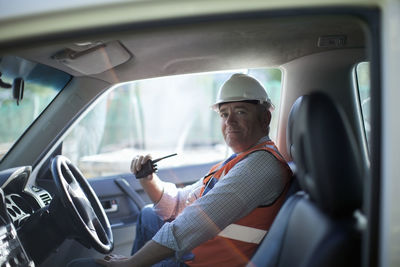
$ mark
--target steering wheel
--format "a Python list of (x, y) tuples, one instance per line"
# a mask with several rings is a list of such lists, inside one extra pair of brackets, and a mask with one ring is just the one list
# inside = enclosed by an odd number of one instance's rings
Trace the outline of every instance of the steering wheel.
[(94, 191), (78, 168), (73, 165), (69, 159), (60, 155), (54, 158), (51, 163), (51, 170), (56, 187), (59, 193), (60, 199), (63, 205), (69, 212), (78, 232), (78, 235), (84, 242), (89, 244), (100, 253), (108, 253), (112, 251), (113, 247), (113, 237), (110, 223), (100, 202)]

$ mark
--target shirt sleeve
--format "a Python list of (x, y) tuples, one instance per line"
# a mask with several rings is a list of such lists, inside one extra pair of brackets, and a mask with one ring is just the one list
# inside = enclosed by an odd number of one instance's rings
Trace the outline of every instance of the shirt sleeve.
[(185, 207), (191, 204), (194, 200), (198, 198), (200, 190), (203, 184), (200, 178), (196, 183), (186, 186), (182, 188), (178, 188), (172, 183), (167, 182), (163, 182), (164, 190), (161, 198), (158, 203), (154, 204), (154, 209), (157, 215), (164, 220), (174, 219)]
[(198, 199), (189, 206), (187, 206), (179, 216), (173, 221), (164, 225), (152, 239), (156, 242), (170, 248), (176, 251), (176, 257), (179, 258), (186, 252), (191, 250), (202, 243), (214, 237), (227, 226), (248, 214), (257, 207), (261, 205), (268, 205), (274, 202), (283, 190), (289, 174), (281, 162), (268, 152), (262, 151), (257, 151), (249, 155), (234, 166), (225, 177), (218, 182), (206, 195)]

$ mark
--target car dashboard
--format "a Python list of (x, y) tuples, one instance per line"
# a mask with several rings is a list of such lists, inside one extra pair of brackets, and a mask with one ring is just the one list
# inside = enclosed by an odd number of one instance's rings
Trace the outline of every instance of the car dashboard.
[(18, 230), (23, 224), (35, 211), (44, 207), (50, 203), (52, 198), (50, 194), (45, 190), (33, 185), (27, 187), (27, 182), (31, 172), (31, 167), (27, 166), (23, 167), (19, 167), (6, 170), (0, 172), (0, 259), (0, 266), (35, 266), (34, 262), (31, 260), (23, 246), (17, 233)]

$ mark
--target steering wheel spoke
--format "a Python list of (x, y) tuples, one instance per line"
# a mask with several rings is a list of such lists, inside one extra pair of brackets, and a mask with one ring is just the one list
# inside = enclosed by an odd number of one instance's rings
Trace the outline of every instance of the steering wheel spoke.
[(113, 247), (113, 238), (110, 224), (104, 210), (92, 188), (79, 170), (64, 156), (58, 156), (53, 159), (51, 167), (52, 174), (62, 202), (67, 209), (71, 214), (77, 225), (79, 239), (83, 239), (85, 243), (89, 243), (98, 251), (102, 253), (110, 253)]
[(94, 228), (94, 231), (92, 232), (96, 233), (96, 239), (97, 237), (100, 241), (101, 242), (109, 242), (109, 238), (106, 231), (101, 223), (98, 219), (97, 217), (92, 220), (92, 224)]
[(66, 161), (60, 161), (59, 164), (59, 172), (61, 172), (62, 173), (64, 178), (62, 181), (62, 182), (71, 186), (77, 186), (78, 184), (74, 174), (70, 168), (68, 162)]

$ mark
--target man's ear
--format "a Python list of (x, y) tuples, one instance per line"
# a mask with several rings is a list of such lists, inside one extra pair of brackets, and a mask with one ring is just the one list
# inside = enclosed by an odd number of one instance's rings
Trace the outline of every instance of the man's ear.
[(259, 116), (260, 123), (264, 126), (263, 129), (267, 130), (269, 133), (269, 127), (271, 120), (271, 113), (268, 109), (267, 111), (265, 111), (260, 115), (262, 116)]
[(269, 134), (270, 130), (270, 128), (271, 116), (272, 116), (270, 111), (268, 109), (266, 113), (265, 111), (264, 119), (265, 118), (264, 120), (265, 124), (266, 134)]
[(268, 127), (271, 121), (271, 112), (268, 110), (266, 113), (265, 117), (266, 116), (265, 122), (266, 121)]

